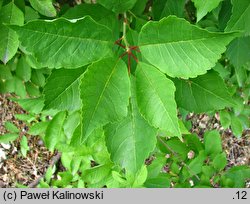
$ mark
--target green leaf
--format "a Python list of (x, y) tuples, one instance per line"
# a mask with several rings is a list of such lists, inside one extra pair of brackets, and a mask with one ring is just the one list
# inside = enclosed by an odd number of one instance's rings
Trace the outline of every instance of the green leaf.
[(50, 183), (52, 177), (55, 172), (56, 168), (56, 167), (54, 164), (52, 168), (52, 166), (49, 166), (47, 170), (45, 175), (45, 179), (47, 183)]
[(42, 71), (40, 70), (36, 70), (32, 69), (31, 80), (35, 85), (42, 87), (45, 85), (45, 77)]
[(70, 167), (72, 168), (70, 168), (72, 175), (75, 175), (79, 169), (82, 161), (82, 157), (73, 157), (75, 158), (71, 160)]
[(111, 169), (110, 164), (105, 164), (107, 165), (101, 165), (88, 169), (84, 171), (83, 170), (82, 176), (85, 181), (91, 183), (89, 184), (94, 184), (99, 182), (103, 180), (110, 174), (111, 174)]
[(182, 120), (179, 119), (178, 122), (180, 130), (182, 135), (186, 134), (190, 134), (190, 133), (186, 127), (185, 126), (185, 125)]
[(153, 150), (155, 146), (156, 142), (156, 129), (149, 125), (139, 112), (136, 100), (134, 78), (131, 79), (132, 89), (132, 95), (130, 101), (130, 106), (128, 116), (122, 120), (118, 122), (109, 124), (105, 128), (106, 141), (109, 152), (110, 152), (112, 161), (118, 164), (127, 171), (135, 173), (141, 168), (145, 160)]
[(220, 135), (216, 130), (212, 130), (214, 131), (209, 131), (205, 133), (204, 137), (205, 151), (208, 155), (216, 156), (216, 155), (222, 151), (222, 147)]
[(138, 15), (144, 14), (143, 13), (144, 11), (148, 2), (148, 0), (139, 0), (138, 2), (137, 0), (134, 6), (131, 11), (135, 14)]
[(174, 15), (178, 17), (184, 17), (184, 9), (186, 1), (184, 0), (155, 0), (153, 3), (152, 9), (153, 15), (153, 19), (155, 20), (159, 20), (170, 15)]
[(122, 13), (132, 8), (133, 8), (133, 7), (137, 0), (118, 0), (120, 1), (114, 0), (97, 0), (98, 4), (99, 3), (108, 9), (113, 11), (117, 13)]
[(239, 138), (240, 137), (241, 137), (243, 130), (243, 126), (240, 119), (237, 117), (233, 115), (231, 115), (231, 127), (234, 135)]
[(246, 71), (245, 67), (235, 67), (235, 74), (239, 87), (241, 88), (245, 86), (245, 81), (247, 84), (247, 79), (248, 75), (247, 74), (247, 69)]
[(45, 102), (45, 109), (70, 110), (69, 111), (73, 110), (77, 110), (80, 109), (80, 104), (79, 85), (81, 77), (85, 70), (85, 68), (81, 68), (77, 69), (69, 70), (65, 69), (55, 70), (50, 76), (47, 80), (46, 84), (44, 88)]
[(20, 142), (20, 147), (21, 153), (25, 158), (27, 154), (27, 151), (29, 151), (28, 141), (26, 136), (22, 136), (22, 138)]
[(31, 98), (23, 99), (11, 98), (11, 100), (16, 102), (25, 110), (31, 113), (38, 114), (42, 111), (44, 104), (44, 99), (41, 97), (37, 98)]
[(106, 124), (109, 122), (113, 122), (117, 121), (121, 119), (127, 115), (127, 107), (129, 102), (130, 90), (130, 83), (127, 70), (126, 64), (122, 60), (113, 58), (108, 58), (97, 62), (89, 66), (82, 79), (82, 83), (80, 89), (81, 94), (80, 95), (82, 102), (82, 141), (86, 139), (90, 135), (93, 130)]
[(32, 135), (36, 135), (43, 136), (41, 135), (45, 133), (48, 126), (49, 122), (45, 121), (47, 122), (42, 122), (36, 123), (30, 127), (29, 132), (28, 130), (28, 134)]
[(250, 36), (245, 36), (247, 37), (241, 37), (237, 38), (230, 43), (226, 52), (226, 56), (228, 57), (230, 61), (237, 69), (241, 69), (243, 65), (250, 61)]
[(31, 82), (29, 81), (25, 83), (25, 86), (27, 93), (30, 97), (37, 97), (41, 96), (41, 94), (38, 86), (35, 85)]
[(52, 181), (52, 185), (58, 187), (64, 187), (64, 188), (71, 183), (71, 182), (73, 178), (72, 174), (70, 173), (72, 172), (66, 171), (62, 172), (59, 172), (58, 175), (59, 175), (61, 179), (55, 180)]
[(228, 128), (230, 126), (231, 122), (231, 118), (230, 113), (226, 110), (222, 110), (224, 111), (220, 111), (220, 122), (224, 129)]
[(229, 21), (228, 22), (227, 26), (225, 29), (225, 31), (234, 31), (239, 30), (244, 31), (245, 36), (250, 34), (250, 1), (248, 0), (240, 0), (242, 1), (237, 0), (233, 0), (231, 1), (233, 6), (232, 9), (232, 15)]
[(223, 170), (227, 164), (227, 160), (226, 155), (223, 151), (223, 153), (219, 154), (214, 158), (212, 163), (213, 163), (214, 168), (219, 171)]
[(4, 123), (5, 128), (10, 132), (13, 133), (19, 133), (19, 130), (16, 126), (16, 125), (11, 122), (7, 121)]
[(188, 166), (189, 166), (190, 171), (191, 175), (195, 175), (199, 174), (202, 170), (202, 167), (206, 158), (206, 156), (204, 152), (205, 151), (201, 151), (198, 156), (193, 159)]
[(162, 173), (163, 174), (161, 174), (156, 177), (148, 179), (146, 181), (144, 184), (145, 187), (150, 188), (169, 188), (170, 186), (170, 180), (167, 175)]
[(26, 94), (26, 91), (25, 86), (22, 80), (17, 77), (14, 77), (14, 82), (13, 80), (14, 84), (14, 92), (19, 96), (22, 98), (25, 98)]
[(53, 5), (52, 0), (29, 0), (30, 3), (33, 8), (40, 13), (45, 16), (50, 17), (55, 17), (56, 15), (56, 10)]
[(110, 48), (112, 44), (112, 33), (108, 28), (97, 23), (88, 16), (81, 19), (70, 21), (62, 18), (51, 21), (39, 20), (32, 21), (21, 27), (17, 26), (10, 26), (19, 34), (19, 39), (23, 48), (27, 52), (34, 55), (38, 62), (42, 64), (44, 67), (55, 68), (78, 68), (95, 61), (105, 56), (110, 52)]
[(216, 171), (213, 167), (209, 165), (210, 166), (206, 165), (202, 167), (202, 173), (206, 176), (210, 178), (216, 173)]
[(204, 150), (204, 146), (197, 135), (195, 134), (192, 134), (184, 136), (184, 140), (188, 146), (190, 150), (194, 151), (197, 155), (200, 151)]
[(19, 25), (19, 26), (23, 25), (24, 21), (24, 16), (21, 10), (15, 5), (13, 1), (9, 3), (1, 8), (0, 13), (0, 23), (8, 24), (13, 25)]
[[(134, 188), (139, 188), (143, 187), (143, 185), (147, 178), (147, 170), (146, 165), (143, 165), (139, 171), (134, 175), (136, 176), (132, 175), (134, 176), (133, 182), (131, 187)], [(126, 172), (126, 177), (128, 177), (128, 172)], [(130, 182), (133, 180), (129, 181)]]
[(16, 75), (21, 79), (26, 82), (30, 80), (31, 76), (31, 68), (27, 63), (24, 57), (21, 57), (18, 61), (16, 69)]
[(231, 0), (224, 0), (222, 3), (220, 12), (218, 17), (219, 23), (219, 27), (221, 31), (225, 31), (223, 30), (225, 29), (230, 18), (232, 13), (231, 10), (232, 12), (232, 7)]
[(0, 79), (3, 80), (7, 80), (12, 79), (12, 76), (10, 68), (8, 65), (4, 65), (0, 64)]
[(167, 132), (172, 136), (176, 136), (180, 137), (181, 135), (178, 122), (177, 113), (177, 109), (176, 104), (174, 98), (175, 87), (172, 81), (166, 78), (167, 77), (154, 67), (150, 65), (143, 63), (139, 63), (136, 70), (136, 78), (137, 100), (139, 109), (141, 113), (145, 118), (151, 124), (155, 127)]
[(0, 135), (0, 143), (8, 143), (13, 141), (17, 139), (19, 136), (18, 134), (6, 133), (8, 134)]
[(57, 143), (59, 143), (61, 140), (63, 135), (62, 133), (62, 129), (64, 121), (66, 116), (66, 112), (58, 112), (53, 118), (49, 124), (46, 130), (46, 134), (44, 139), (46, 146), (51, 151), (53, 151)]
[(244, 188), (245, 186), (245, 184), (246, 180), (250, 178), (250, 170), (249, 166), (235, 166), (228, 170), (225, 174), (226, 177), (232, 179), (234, 182), (234, 186), (232, 187), (237, 188)]
[(139, 44), (142, 55), (153, 65), (160, 69), (163, 72), (172, 77), (180, 77), (184, 78), (195, 77), (198, 75), (204, 74), (208, 70), (215, 66), (216, 62), (220, 58), (222, 53), (226, 50), (226, 45), (239, 34), (233, 33), (226, 33), (210, 32), (191, 24), (187, 21), (174, 16), (170, 16), (158, 22), (149, 22), (143, 26), (139, 36)]
[(189, 151), (189, 149), (185, 143), (180, 141), (180, 140), (176, 138), (172, 138), (170, 139), (165, 142), (168, 148), (165, 147), (165, 151), (164, 152), (171, 154), (172, 154), (172, 151), (176, 153), (177, 155), (176, 154), (176, 159), (180, 160), (178, 159), (185, 160), (187, 157), (187, 155)]
[(14, 115), (17, 120), (21, 120), (29, 123), (35, 120), (36, 118), (34, 114), (16, 114)]
[(211, 11), (217, 7), (218, 7), (219, 3), (224, 0), (210, 0), (206, 1), (202, 0), (191, 0), (193, 1), (195, 6), (197, 9), (197, 22), (201, 20), (207, 13)]
[(157, 155), (155, 159), (153, 160), (151, 164), (147, 166), (148, 172), (148, 179), (152, 178), (156, 178), (160, 173), (166, 162), (166, 157), (161, 155)]
[(80, 115), (79, 111), (78, 111), (71, 113), (67, 118), (63, 127), (64, 131), (65, 134), (68, 139), (70, 139), (72, 137), (75, 130), (80, 123)]
[(179, 79), (172, 79), (175, 83), (176, 89), (176, 99), (178, 106), (179, 106), (189, 111), (198, 113), (203, 112), (215, 110), (222, 109), (226, 107), (230, 107), (234, 105), (234, 102), (229, 94), (225, 84), (220, 76), (214, 71), (211, 71), (206, 74), (197, 77), (197, 78), (185, 80)]
[(102, 6), (98, 4), (88, 4), (84, 3), (84, 4), (77, 5), (72, 8), (71, 8), (62, 16), (68, 19), (74, 19), (81, 18), (88, 15), (92, 18), (97, 22), (101, 24), (106, 26), (112, 30), (114, 34), (112, 34), (118, 38), (117, 34), (114, 32), (119, 32), (119, 27), (117, 19), (117, 15), (111, 11)]
[(22, 11), (18, 9), (19, 8), (15, 6), (14, 2), (10, 2), (10, 3), (2, 7), (0, 11), (0, 31), (1, 29), (0, 36), (0, 60), (5, 64), (14, 56), (17, 51), (19, 44), (18, 37), (16, 33), (15, 32), (4, 25), (3, 24), (19, 25), (23, 25), (24, 19), (24, 17)]
[(25, 6), (25, 22), (29, 22), (29, 21), (38, 19), (40, 17), (37, 11), (36, 11), (32, 8), (29, 6)]
[(219, 72), (220, 77), (225, 80), (226, 79), (228, 79), (231, 73), (230, 70), (223, 66), (222, 64), (218, 63), (213, 67), (213, 71), (214, 69), (218, 74)]

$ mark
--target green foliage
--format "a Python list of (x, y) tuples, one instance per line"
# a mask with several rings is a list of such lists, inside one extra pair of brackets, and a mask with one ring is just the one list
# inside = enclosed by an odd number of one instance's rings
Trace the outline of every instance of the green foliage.
[[(146, 187), (152, 188), (181, 187), (244, 187), (246, 179), (250, 178), (249, 167), (242, 166), (227, 168), (227, 155), (223, 151), (220, 133), (214, 130), (205, 132), (202, 138), (190, 133), (191, 123), (185, 119), (189, 112), (213, 114), (219, 111), (220, 122), (224, 129), (230, 128), (235, 136), (240, 137), (245, 129), (249, 128), (250, 64), (249, 56), (250, 4), (248, 0), (213, 0), (204, 2), (200, 0), (155, 0), (151, 1), (125, 0), (116, 1), (98, 0), (96, 4), (86, 3), (72, 7), (61, 5), (56, 9), (52, 0), (31, 0), (18, 2), (14, 1), (0, 3), (0, 89), (0, 93), (13, 93), (17, 95), (13, 100), (29, 113), (14, 115), (17, 119), (25, 121), (29, 127), (28, 134), (39, 135), (47, 148), (51, 151), (58, 151), (62, 154), (61, 161), (66, 170), (61, 172), (56, 165), (49, 167), (45, 176), (37, 187), (99, 187), (117, 188)], [(19, 130), (11, 122), (6, 122), (5, 126), (9, 133), (0, 136), (0, 143), (7, 143), (17, 139)], [(20, 143), (21, 154), (25, 157), (29, 150), (27, 136), (22, 136)]]
[[(145, 160), (153, 150), (155, 146), (156, 140), (156, 129), (149, 125), (139, 112), (136, 97), (135, 83), (132, 79), (132, 95), (130, 100), (129, 111), (128, 116), (122, 120), (118, 122), (110, 124), (105, 127), (105, 133), (107, 137), (107, 146), (109, 151), (111, 155), (111, 159), (122, 167), (131, 172), (136, 173), (140, 169), (143, 164)], [(147, 138), (147, 142), (145, 144), (145, 138)]]
[[(84, 68), (80, 68), (78, 69), (70, 70), (64, 69), (56, 70), (48, 77), (47, 82), (44, 88), (45, 99), (44, 104), (45, 102), (45, 107), (46, 109), (53, 108), (51, 109), (66, 110), (76, 110), (80, 108), (80, 97), (78, 89), (81, 77), (85, 70)], [(57, 84), (57, 86), (54, 85)]]
[(176, 79), (174, 80), (177, 91), (176, 92), (176, 100), (178, 105), (183, 108), (192, 112), (196, 112), (196, 113), (209, 111), (222, 109), (226, 107), (233, 107), (234, 103), (231, 97), (228, 92), (226, 87), (223, 81), (216, 72), (211, 71), (204, 75), (199, 76), (193, 79), (184, 80), (182, 79)]
[(243, 31), (245, 35), (249, 35), (250, 33), (250, 12), (250, 2), (247, 0), (243, 0), (240, 2), (237, 0), (232, 0), (232, 15), (230, 19), (227, 24), (227, 27), (224, 29), (227, 31), (233, 31), (238, 30)]
[(28, 141), (26, 136), (23, 136), (20, 142), (20, 147), (21, 153), (25, 158), (27, 154), (28, 149), (29, 151)]
[(201, 20), (205, 15), (206, 17), (206, 14), (216, 8), (222, 0), (212, 0), (208, 1), (196, 0), (191, 0), (193, 1), (195, 6), (197, 9), (197, 22)]
[(0, 143), (7, 143), (11, 142), (15, 140), (19, 137), (19, 135), (14, 133), (6, 133), (8, 134), (1, 135), (0, 139)]
[(139, 38), (139, 45), (143, 56), (152, 64), (157, 67), (163, 72), (172, 77), (177, 77), (188, 78), (197, 76), (203, 74), (214, 66), (216, 62), (220, 57), (222, 53), (226, 50), (226, 45), (239, 34), (233, 33), (215, 33), (204, 30), (195, 25), (191, 25), (188, 21), (174, 16), (170, 16), (162, 19), (158, 22), (148, 22), (141, 30)]
[(17, 34), (12, 30), (7, 27), (6, 24), (15, 25), (23, 25), (24, 21), (24, 17), (23, 13), (19, 9), (13, 2), (10, 2), (10, 3), (2, 7), (0, 11), (0, 31), (1, 29), (0, 36), (0, 45), (1, 43), (0, 52), (0, 58), (2, 62), (6, 64), (15, 54), (17, 51), (19, 43)]
[[(95, 61), (107, 55), (110, 49), (112, 36), (111, 31), (106, 27), (96, 23), (94, 20), (87, 16), (76, 21), (72, 20), (71, 21), (61, 18), (51, 21), (38, 20), (29, 22), (22, 27), (15, 26), (11, 26), (18, 34), (24, 52), (34, 54), (34, 56), (42, 66), (52, 68), (77, 68)], [(43, 39), (43, 43), (39, 43)], [(79, 33), (79, 28), (82, 28)]]
[(29, 0), (30, 3), (33, 8), (43, 15), (50, 17), (55, 17), (56, 15), (56, 9), (53, 7), (52, 0)]
[[(164, 131), (171, 135), (180, 137), (180, 132), (178, 124), (176, 108), (176, 104), (174, 100), (174, 94), (175, 88), (173, 82), (168, 79), (159, 71), (152, 66), (143, 63), (139, 63), (136, 73), (136, 82), (137, 98), (138, 104), (140, 111), (145, 118), (154, 126)], [(163, 90), (165, 89), (169, 90), (166, 92)]]
[[(113, 58), (107, 58), (97, 62), (89, 66), (87, 70), (82, 79), (81, 87), (82, 111), (82, 118), (85, 118), (82, 122), (82, 140), (89, 136), (93, 130), (107, 124), (109, 122), (114, 122), (117, 120), (121, 119), (127, 115), (127, 106), (129, 102), (130, 90), (129, 91), (130, 83), (129, 78), (126, 69), (125, 63), (121, 60)], [(102, 72), (99, 72), (101, 68)]]

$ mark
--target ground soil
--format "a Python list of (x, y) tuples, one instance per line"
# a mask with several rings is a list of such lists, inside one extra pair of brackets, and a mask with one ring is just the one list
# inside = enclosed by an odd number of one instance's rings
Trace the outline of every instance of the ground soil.
[[(5, 121), (9, 121), (15, 124), (20, 129), (20, 138), (8, 145), (0, 144), (0, 151), (4, 152), (5, 158), (0, 159), (0, 187), (16, 187), (17, 184), (28, 185), (35, 181), (41, 176), (43, 176), (54, 155), (45, 148), (42, 141), (38, 137), (27, 134), (28, 126), (21, 121), (16, 119), (14, 115), (24, 113), (26, 112), (16, 103), (10, 100), (9, 97), (14, 97), (9, 94), (7, 95), (0, 95), (0, 137), (7, 132), (4, 126)], [(208, 130), (216, 129), (220, 131), (223, 143), (223, 148), (227, 154), (228, 164), (227, 168), (238, 165), (250, 165), (250, 130), (246, 130), (243, 134), (241, 138), (237, 138), (233, 135), (231, 130), (229, 129), (224, 130), (221, 126), (219, 120), (219, 115), (217, 114), (213, 117), (203, 114), (195, 115), (197, 114), (189, 114), (186, 120), (190, 120), (192, 124), (191, 132), (197, 133), (202, 140), (204, 132)], [(27, 136), (30, 149), (26, 158), (22, 157), (19, 150), (20, 148), (19, 142), (23, 135)]]

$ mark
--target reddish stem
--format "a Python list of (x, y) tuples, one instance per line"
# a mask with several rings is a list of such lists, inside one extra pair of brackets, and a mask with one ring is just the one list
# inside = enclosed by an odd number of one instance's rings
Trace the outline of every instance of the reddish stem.
[(130, 49), (135, 51), (140, 52), (140, 50), (138, 46), (131, 46)]
[(128, 52), (124, 52), (120, 57), (121, 58), (123, 58), (127, 53)]
[(134, 59), (136, 62), (137, 64), (138, 62), (138, 60), (135, 55), (131, 52), (130, 53), (132, 54), (130, 54)]
[(130, 76), (131, 66), (131, 61), (130, 56), (131, 56), (128, 52), (128, 72)]

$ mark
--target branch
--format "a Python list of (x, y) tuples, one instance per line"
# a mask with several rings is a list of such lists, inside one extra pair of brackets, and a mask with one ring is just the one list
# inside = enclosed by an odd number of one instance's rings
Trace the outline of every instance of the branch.
[(45, 175), (43, 175), (39, 177), (34, 181), (27, 186), (30, 188), (34, 188), (39, 184), (40, 180), (44, 178), (47, 170), (49, 167), (53, 167), (60, 159), (61, 157), (61, 153), (58, 153), (54, 156), (53, 156), (50, 162), (50, 166), (49, 164), (48, 166), (44, 174)]
[(123, 30), (123, 37), (122, 37), (124, 41), (126, 49), (127, 52), (129, 49), (129, 44), (126, 38), (126, 34), (127, 22), (127, 15), (125, 11), (124, 15)]

